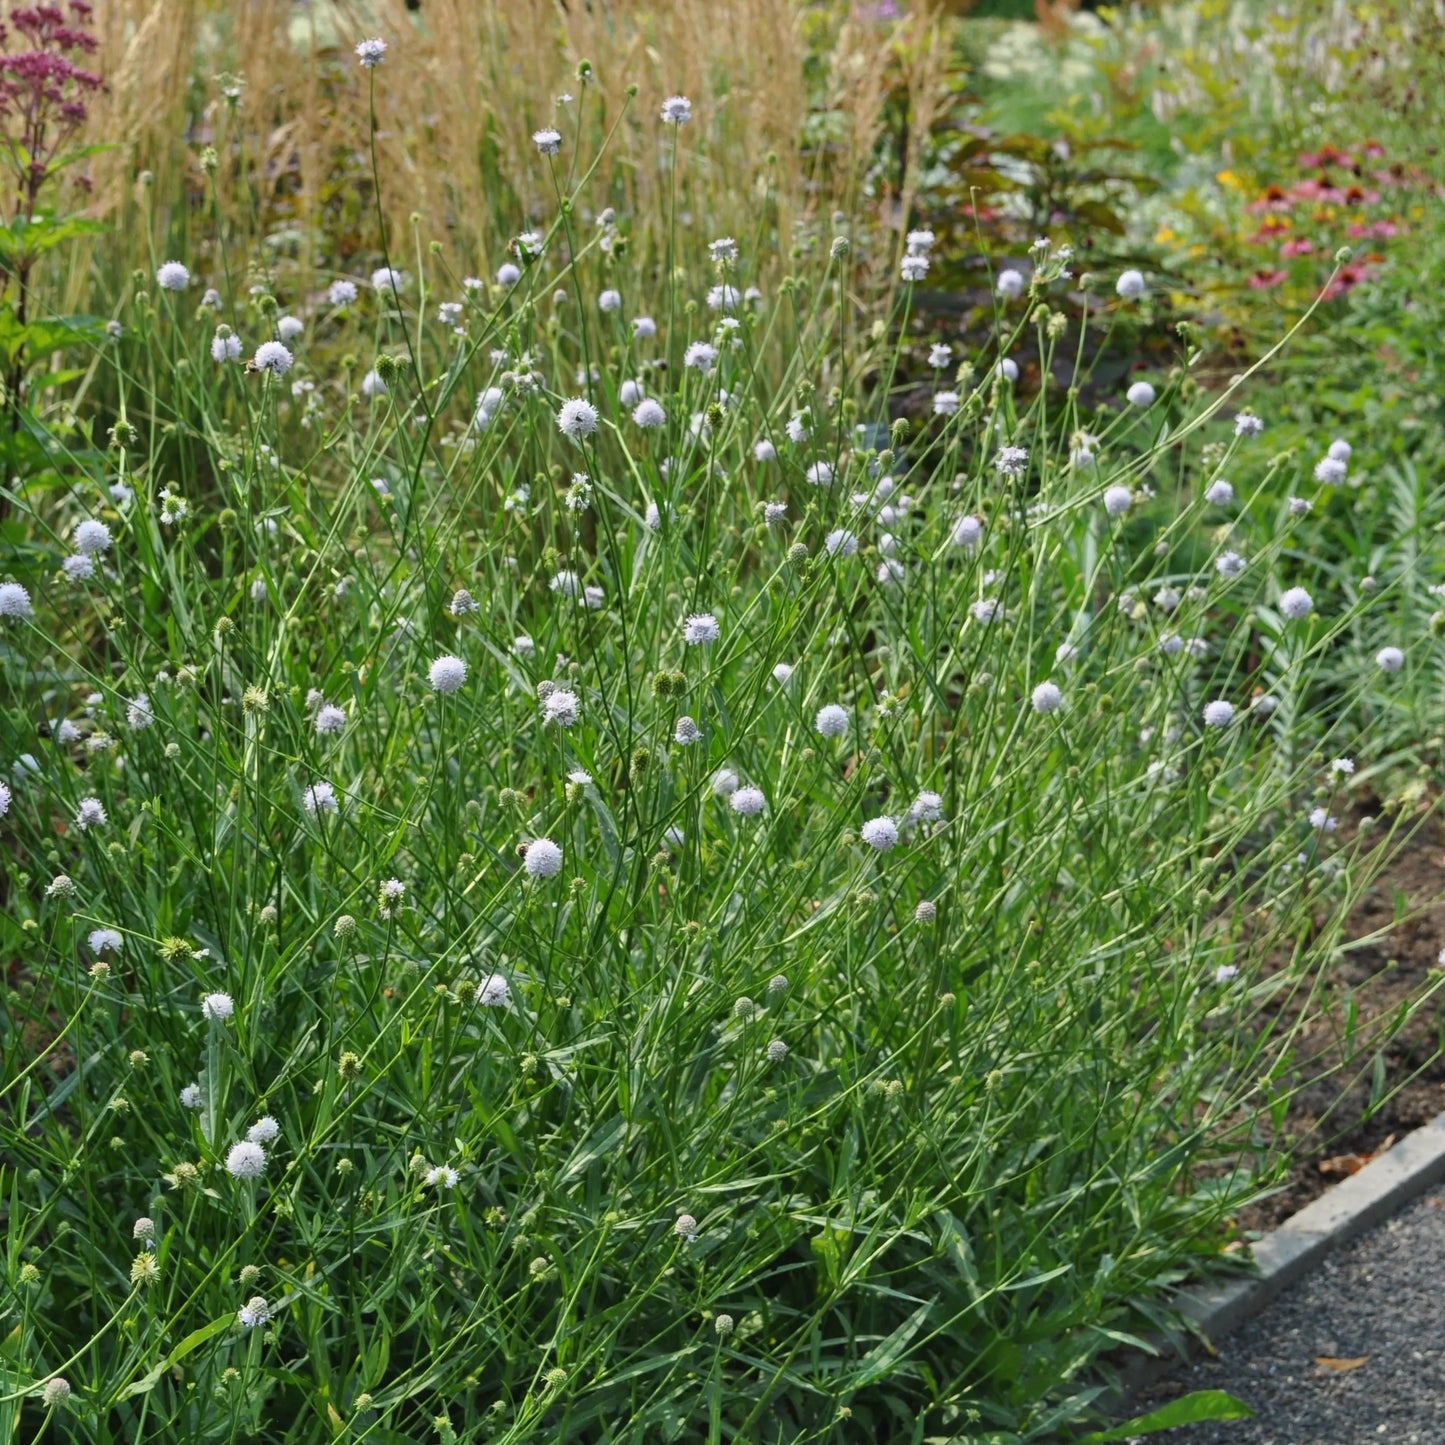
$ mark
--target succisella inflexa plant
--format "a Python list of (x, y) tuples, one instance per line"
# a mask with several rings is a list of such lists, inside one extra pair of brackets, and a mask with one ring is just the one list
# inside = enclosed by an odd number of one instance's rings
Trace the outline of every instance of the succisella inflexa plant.
[[(559, 203), (484, 279), (455, 279), (389, 250), (371, 277), (323, 276), (281, 305), (259, 281), (160, 262), (101, 357), (120, 403), (105, 447), (56, 455), (65, 485), (17, 508), (29, 537), (0, 586), (7, 954), (0, 1168), (8, 1238), (0, 1435), (125, 1442), (228, 1439), (550, 1441), (1048, 1440), (1091, 1408), (1090, 1364), (1224, 1244), (1226, 1215), (1271, 1177), (1250, 1125), (1287, 1096), (1291, 1042), (1389, 827), (1351, 828), (1351, 694), (1315, 683), (1324, 659), (1375, 623), (1310, 571), (1296, 534), (1315, 488), (1310, 459), (1272, 455), (1242, 382), (1210, 398), (1190, 381), (1192, 354), (1096, 416), (1076, 401), (1097, 330), (1150, 299), (1142, 275), (1080, 288), (1063, 249), (1040, 242), (1027, 280), (1000, 285), (994, 347), (939, 375), (921, 420), (894, 419), (919, 386), (895, 337), (927, 270), (929, 236), (907, 237), (893, 314), (871, 325), (849, 283), (866, 236), (822, 238), (775, 295), (757, 294), (746, 246), (719, 236), (707, 266), (637, 276), (614, 262), (615, 215), (583, 220), (587, 162), (550, 130), (535, 141)], [(1017, 394), (1008, 353), (1028, 329), (1073, 385)], [(325, 344), (343, 313), (374, 349), (343, 358)], [(1409, 640), (1378, 635), (1380, 679), (1397, 672)], [(656, 120), (666, 145), (692, 112), (678, 96)], [(385, 47), (357, 52), (383, 84)]]

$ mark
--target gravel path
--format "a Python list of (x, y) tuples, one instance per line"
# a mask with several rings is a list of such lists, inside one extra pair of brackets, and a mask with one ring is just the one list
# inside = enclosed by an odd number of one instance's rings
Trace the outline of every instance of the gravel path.
[[(1445, 1198), (1431, 1193), (1391, 1221), (1337, 1252), (1322, 1268), (1222, 1342), (1219, 1357), (1182, 1370), (1173, 1380), (1185, 1389), (1225, 1388), (1256, 1410), (1255, 1420), (1180, 1428), (1154, 1437), (1171, 1445), (1361, 1445), (1382, 1440), (1390, 1445), (1441, 1445), (1445, 1440)], [(1364, 1363), (1349, 1369), (1322, 1367), (1316, 1357), (1327, 1357), (1347, 1366), (1363, 1357)]]

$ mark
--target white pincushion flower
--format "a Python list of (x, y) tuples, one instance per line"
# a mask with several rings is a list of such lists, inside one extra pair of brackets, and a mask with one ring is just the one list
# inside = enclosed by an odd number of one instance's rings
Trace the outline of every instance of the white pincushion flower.
[(879, 852), (887, 852), (897, 845), (899, 836), (896, 824), (889, 817), (880, 817), (866, 821), (859, 832), (862, 839), (868, 846)]
[(355, 53), (361, 66), (366, 69), (373, 69), (383, 62), (388, 45), (384, 39), (376, 37), (361, 40), (355, 47)]
[(1137, 299), (1145, 294), (1146, 288), (1145, 278), (1140, 270), (1130, 269), (1121, 273), (1116, 282), (1116, 294), (1121, 298), (1127, 300)]
[(734, 262), (738, 260), (740, 254), (738, 245), (735, 238), (729, 236), (715, 239), (707, 244), (710, 258), (713, 262)]
[(1017, 382), (1019, 375), (1019, 369), (1016, 363), (1010, 358), (1004, 358), (998, 364), (996, 374), (1005, 380), (1011, 383)]
[(231, 331), (228, 326), (217, 329), (210, 346), (210, 353), (214, 362), (221, 364), (239, 359), (242, 351), (242, 341), (240, 336)]
[(705, 341), (696, 341), (688, 345), (684, 354), (684, 367), (697, 370), (705, 374), (711, 371), (718, 355), (716, 347)]
[(789, 440), (795, 444), (800, 444), (807, 440), (811, 432), (811, 428), (807, 417), (801, 413), (794, 413), (785, 425), (785, 430)]
[(970, 613), (974, 620), (982, 624), (992, 623), (1000, 618), (1003, 614), (1002, 604), (996, 599), (982, 598), (977, 600), (970, 605)]
[(835, 529), (826, 535), (824, 541), (825, 548), (830, 555), (837, 557), (851, 557), (857, 552), (859, 543), (856, 534), (846, 529)]
[(190, 281), (190, 273), (185, 265), (176, 261), (166, 261), (160, 265), (156, 273), (157, 284), (165, 291), (178, 292), (186, 289)]
[(563, 727), (571, 727), (576, 723), (580, 714), (580, 699), (575, 692), (565, 689), (554, 689), (543, 701), (544, 722), (556, 724)]
[(839, 704), (827, 704), (819, 709), (815, 717), (815, 728), (820, 735), (830, 738), (842, 737), (848, 730), (850, 718), (847, 710)]
[(456, 617), (461, 617), (471, 615), (480, 611), (480, 605), (466, 588), (459, 588), (455, 593), (448, 607), (449, 612)]
[(183, 1108), (194, 1111), (202, 1109), (204, 1102), (204, 1094), (198, 1083), (192, 1083), (182, 1088), (179, 1095), (179, 1102)]
[(1279, 606), (1282, 613), (1291, 620), (1301, 620), (1309, 615), (1313, 607), (1313, 600), (1309, 592), (1304, 587), (1291, 587), (1281, 594)]
[(779, 662), (772, 670), (772, 675), (776, 684), (781, 687), (787, 686), (793, 676), (794, 666), (785, 662)]
[(510, 262), (506, 262), (498, 267), (496, 274), (496, 280), (499, 285), (505, 288), (509, 288), (513, 286), (521, 279), (522, 273), (518, 266)]
[(1264, 428), (1263, 420), (1252, 412), (1244, 411), (1235, 418), (1235, 435), (1241, 437), (1252, 437), (1260, 435)]
[(501, 974), (491, 974), (478, 985), (476, 1001), (480, 1006), (494, 1008), (505, 1008), (510, 1006), (511, 997), (509, 983)]
[(82, 582), (91, 580), (95, 574), (95, 565), (92, 557), (80, 553), (64, 558), (61, 565), (67, 579), (73, 582)]
[(1226, 579), (1231, 580), (1238, 578), (1244, 571), (1246, 567), (1246, 560), (1238, 553), (1231, 550), (1223, 553), (1215, 562), (1216, 569), (1220, 576)]
[(1333, 759), (1330, 765), (1331, 774), (1342, 776), (1350, 776), (1355, 772), (1356, 766), (1353, 759), (1341, 757)]
[(692, 118), (691, 102), (686, 96), (675, 95), (665, 99), (661, 108), (660, 117), (663, 123), (678, 126), (689, 123)]
[(619, 389), (619, 401), (624, 406), (636, 406), (644, 397), (646, 393), (643, 382), (636, 379), (628, 379), (623, 381)]
[(557, 423), (559, 432), (577, 441), (590, 436), (597, 430), (599, 418), (596, 408), (583, 398), (574, 398), (564, 403), (558, 412)]
[(334, 704), (325, 703), (318, 709), (314, 721), (315, 730), (319, 735), (326, 736), (337, 735), (344, 731), (348, 721), (347, 714), (343, 708)]
[(279, 1136), (280, 1126), (278, 1122), (273, 1116), (264, 1115), (253, 1124), (247, 1132), (247, 1140), (255, 1144), (266, 1145), (271, 1143)]
[(717, 770), (711, 780), (711, 787), (714, 794), (719, 797), (729, 797), (739, 788), (739, 778), (733, 770), (724, 767)]
[(530, 843), (525, 850), (523, 862), (526, 873), (535, 878), (552, 878), (560, 872), (563, 862), (563, 850), (551, 839), (539, 838)]
[(1332, 832), (1338, 828), (1338, 820), (1322, 806), (1317, 806), (1308, 814), (1308, 821), (1311, 827), (1317, 831)]
[(349, 305), (355, 302), (358, 296), (358, 289), (354, 281), (343, 278), (335, 281), (329, 286), (327, 293), (328, 303), (334, 307), (341, 307)]
[(581, 595), (581, 581), (576, 572), (564, 569), (555, 574), (549, 583), (549, 589), (560, 596), (570, 599), (575, 599)]
[(429, 1187), (440, 1189), (448, 1189), (453, 1188), (458, 1184), (459, 1176), (457, 1169), (447, 1166), (436, 1166), (427, 1170), (424, 1176), (424, 1183)]
[(1233, 486), (1227, 480), (1217, 479), (1209, 486), (1204, 495), (1206, 501), (1213, 505), (1223, 507), (1231, 505), (1235, 495)]
[(467, 665), (462, 659), (450, 654), (438, 657), (431, 665), (429, 671), (429, 679), (432, 687), (437, 693), (446, 694), (458, 691), (465, 682), (467, 674)]
[(109, 928), (99, 928), (90, 932), (87, 941), (92, 951), (98, 955), (107, 952), (117, 952), (121, 949), (123, 940), (119, 931)]
[(214, 1021), (223, 1021), (232, 1017), (234, 1010), (234, 1002), (231, 996), (223, 992), (213, 992), (204, 997), (201, 1004), (201, 1012), (206, 1019)]
[(732, 810), (742, 816), (755, 816), (763, 812), (766, 806), (766, 799), (762, 791), (756, 787), (750, 785), (739, 788), (733, 792), (729, 800)]
[(825, 487), (831, 484), (834, 474), (832, 466), (827, 461), (818, 461), (808, 467), (806, 473), (807, 480), (814, 486)]
[(1134, 383), (1129, 387), (1126, 393), (1126, 399), (1130, 405), (1142, 408), (1146, 408), (1152, 405), (1156, 398), (1155, 388), (1149, 382), (1141, 380)]
[(1105, 509), (1109, 516), (1118, 517), (1127, 512), (1133, 503), (1133, 494), (1127, 486), (1119, 484), (1108, 487), (1102, 496)]
[(84, 519), (75, 526), (74, 533), (74, 542), (77, 552), (83, 555), (92, 556), (104, 553), (111, 547), (113, 541), (109, 528), (105, 523), (92, 519)]
[(904, 257), (900, 265), (900, 275), (905, 282), (914, 283), (921, 281), (926, 277), (930, 268), (930, 263), (927, 256), (919, 254), (909, 254)]
[(642, 340), (651, 339), (657, 335), (657, 326), (655, 320), (649, 316), (640, 316), (633, 319), (632, 326), (635, 339)]
[(1062, 692), (1056, 684), (1051, 681), (1046, 681), (1039, 684), (1032, 692), (1031, 702), (1035, 711), (1044, 715), (1052, 714), (1061, 707), (1063, 700)]
[(333, 785), (329, 781), (319, 780), (305, 788), (303, 795), (303, 803), (307, 811), (313, 814), (336, 814), (340, 809)]
[(249, 1329), (261, 1328), (271, 1320), (270, 1306), (263, 1296), (253, 1296), (237, 1311), (237, 1318), (242, 1327)]
[(147, 694), (139, 694), (127, 705), (127, 725), (134, 731), (144, 730), (152, 725), (155, 720), (153, 709)]
[(925, 254), (930, 251), (936, 242), (936, 237), (933, 231), (925, 228), (912, 230), (907, 233), (905, 242), (908, 253), (918, 255)]
[(374, 270), (371, 275), (370, 282), (374, 291), (395, 296), (405, 287), (407, 278), (403, 272), (394, 268), (384, 266)]
[(1227, 700), (1218, 699), (1209, 702), (1204, 707), (1202, 713), (1204, 723), (1208, 726), (1214, 728), (1226, 728), (1234, 718), (1234, 708)]
[(280, 340), (289, 344), (301, 336), (305, 330), (305, 323), (299, 318), (293, 315), (284, 315), (277, 321), (277, 330)]
[(615, 313), (620, 311), (622, 306), (622, 300), (620, 292), (615, 289), (606, 289), (599, 294), (598, 301), (599, 310), (605, 313)]
[(48, 1411), (62, 1408), (72, 1395), (72, 1388), (67, 1379), (61, 1376), (54, 1376), (46, 1381), (40, 1392), (41, 1402)]
[(674, 1223), (673, 1230), (676, 1235), (685, 1241), (690, 1242), (697, 1238), (699, 1231), (698, 1223), (694, 1217), (685, 1213), (679, 1215)]
[(972, 549), (977, 545), (982, 535), (984, 526), (982, 519), (973, 515), (966, 515), (955, 522), (950, 535), (950, 540), (954, 546)]
[(1327, 485), (1339, 485), (1345, 481), (1347, 474), (1347, 464), (1342, 460), (1327, 456), (1318, 463), (1314, 470), (1314, 476), (1317, 481)]
[(1384, 671), (1391, 674), (1399, 672), (1403, 666), (1404, 660), (1404, 654), (1400, 648), (1391, 645), (1380, 649), (1375, 658), (1377, 665)]
[(725, 283), (720, 283), (710, 288), (706, 297), (706, 303), (711, 310), (731, 312), (736, 310), (741, 300), (740, 293), (733, 287)]
[(764, 504), (764, 521), (767, 526), (780, 526), (787, 518), (787, 504), (783, 502), (771, 501)]
[(929, 365), (936, 369), (947, 367), (952, 357), (952, 347), (946, 343), (935, 343), (930, 346), (929, 357)]
[(909, 809), (908, 820), (912, 823), (941, 821), (943, 817), (943, 800), (940, 794), (931, 790), (922, 790)]
[(1347, 463), (1352, 455), (1352, 445), (1344, 439), (1334, 439), (1327, 450), (1327, 456), (1332, 459)]
[(561, 133), (552, 128), (544, 128), (533, 133), (532, 140), (538, 151), (542, 154), (548, 156), (554, 156), (559, 153), (562, 139)]
[(252, 363), (255, 369), (279, 377), (284, 375), (291, 367), (294, 359), (290, 350), (279, 341), (267, 341), (260, 345), (254, 355)]
[(960, 405), (960, 398), (958, 393), (954, 391), (943, 391), (935, 394), (932, 399), (932, 408), (935, 415), (944, 416), (952, 416), (958, 413)]
[(1003, 446), (994, 458), (994, 470), (1001, 476), (1015, 478), (1023, 476), (1027, 470), (1029, 453), (1026, 448), (1015, 446)]
[(1005, 299), (1016, 299), (1022, 294), (1025, 288), (1025, 278), (1018, 270), (1010, 268), (1001, 271), (998, 276), (996, 284), (997, 293)]
[(683, 623), (683, 640), (690, 645), (711, 645), (720, 639), (720, 627), (716, 618), (711, 614), (692, 614)]
[(632, 420), (638, 426), (645, 429), (661, 427), (666, 423), (666, 412), (658, 401), (647, 397), (637, 405), (632, 414)]
[(701, 740), (702, 735), (701, 730), (694, 719), (686, 715), (681, 715), (676, 721), (674, 729), (674, 742), (681, 746), (689, 746)]
[(233, 1177), (243, 1180), (254, 1180), (260, 1178), (265, 1172), (267, 1157), (264, 1149), (260, 1144), (246, 1140), (233, 1145), (226, 1155), (226, 1169)]
[(371, 369), (363, 375), (360, 385), (360, 393), (369, 399), (373, 399), (387, 394), (388, 390), (387, 384), (375, 370)]
[(81, 799), (75, 817), (75, 825), (82, 831), (95, 827), (104, 826), (108, 820), (105, 808), (97, 797), (92, 796)]

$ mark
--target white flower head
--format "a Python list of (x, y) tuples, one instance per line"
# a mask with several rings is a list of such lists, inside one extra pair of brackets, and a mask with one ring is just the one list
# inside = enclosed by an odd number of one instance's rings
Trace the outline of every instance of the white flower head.
[(1291, 587), (1281, 594), (1279, 606), (1282, 613), (1291, 620), (1300, 620), (1308, 617), (1313, 607), (1313, 600), (1309, 592), (1304, 587)]
[(692, 118), (691, 102), (686, 96), (674, 95), (665, 99), (661, 108), (660, 118), (664, 123), (679, 126), (689, 123)]
[(533, 132), (532, 141), (540, 153), (547, 156), (556, 156), (560, 152), (562, 137), (559, 131), (549, 127)]
[(594, 434), (598, 428), (599, 418), (597, 410), (590, 402), (581, 398), (574, 398), (563, 403), (557, 415), (557, 427), (562, 434), (574, 440), (581, 440)]
[(530, 843), (525, 850), (523, 861), (526, 872), (532, 877), (545, 879), (554, 877), (560, 872), (563, 862), (563, 851), (555, 842), (546, 838), (539, 838)]
[(278, 377), (282, 376), (291, 368), (294, 359), (291, 351), (281, 341), (268, 341), (262, 343), (255, 352), (252, 364), (256, 370)]
[(239, 1144), (232, 1144), (225, 1157), (225, 1170), (238, 1179), (259, 1179), (266, 1171), (266, 1151), (258, 1144), (251, 1143), (249, 1139), (243, 1139)]
[(865, 821), (860, 831), (861, 838), (868, 846), (879, 852), (888, 852), (897, 845), (899, 838), (898, 828), (894, 821), (887, 817), (879, 817)]
[(683, 625), (683, 640), (690, 645), (711, 645), (720, 639), (720, 627), (716, 617), (711, 614), (699, 613), (688, 616)]
[(208, 1020), (220, 1022), (231, 1018), (234, 1013), (234, 1001), (229, 994), (222, 992), (213, 992), (204, 997), (201, 1004), (202, 1015)]
[(505, 1008), (510, 1006), (511, 994), (508, 982), (501, 974), (491, 974), (480, 983), (477, 990), (476, 1002), (481, 1006), (492, 1008)]
[(1063, 695), (1059, 687), (1051, 681), (1044, 681), (1034, 688), (1031, 697), (1031, 702), (1035, 711), (1043, 715), (1053, 714), (1062, 706)]
[(366, 69), (373, 69), (383, 62), (388, 45), (384, 39), (376, 37), (361, 40), (355, 47), (355, 53), (361, 66)]
[(1232, 722), (1235, 712), (1233, 705), (1222, 699), (1217, 699), (1209, 702), (1204, 706), (1202, 714), (1205, 725), (1212, 728), (1221, 729), (1226, 727)]
[(1146, 282), (1141, 270), (1129, 269), (1121, 273), (1116, 282), (1116, 294), (1121, 298), (1127, 300), (1137, 299), (1143, 296), (1146, 290)]
[(437, 658), (431, 665), (429, 671), (430, 684), (435, 691), (442, 694), (449, 694), (457, 691), (464, 685), (467, 674), (467, 664), (460, 658), (448, 653)]
[(157, 284), (165, 291), (178, 292), (186, 289), (190, 281), (190, 272), (184, 264), (173, 260), (162, 263), (157, 270), (156, 275)]

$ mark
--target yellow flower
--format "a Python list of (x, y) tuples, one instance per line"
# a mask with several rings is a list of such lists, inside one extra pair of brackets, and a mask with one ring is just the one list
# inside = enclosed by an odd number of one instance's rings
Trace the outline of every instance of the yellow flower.
[(1246, 183), (1238, 174), (1227, 168), (1217, 173), (1215, 178), (1220, 184), (1237, 191), (1242, 191), (1246, 189)]

